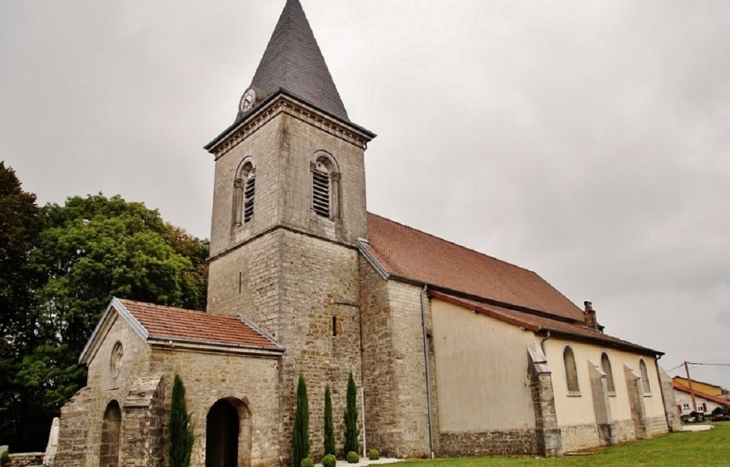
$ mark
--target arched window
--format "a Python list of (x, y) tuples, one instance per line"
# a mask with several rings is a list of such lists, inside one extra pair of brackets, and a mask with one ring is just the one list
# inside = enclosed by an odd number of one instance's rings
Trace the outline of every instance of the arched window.
[(250, 222), (254, 213), (255, 192), (256, 176), (255, 169), (250, 161), (245, 161), (238, 170), (234, 185), (234, 195), (233, 212), (234, 225), (238, 226)]
[(339, 193), (341, 176), (337, 169), (334, 159), (328, 154), (320, 151), (317, 156), (315, 161), (311, 164), (312, 180), (312, 208), (317, 215), (332, 219), (338, 219), (340, 216)]
[(601, 366), (603, 371), (606, 375), (607, 389), (609, 393), (615, 393), (615, 388), (610, 361), (606, 353), (603, 353), (601, 357)]
[(648, 373), (646, 364), (643, 359), (640, 359), (639, 366), (640, 364), (640, 369), (642, 380), (643, 390), (644, 394), (650, 394), (651, 390)]
[(566, 381), (569, 394), (570, 393), (579, 393), (579, 387), (576, 363), (574, 354), (573, 350), (569, 347), (565, 347), (563, 356), (564, 362)]

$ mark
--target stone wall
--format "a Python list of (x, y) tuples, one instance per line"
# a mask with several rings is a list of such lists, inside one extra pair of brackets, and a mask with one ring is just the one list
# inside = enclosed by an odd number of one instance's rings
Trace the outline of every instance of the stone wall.
[(581, 425), (562, 426), (561, 428), (563, 449), (565, 453), (598, 446), (600, 445), (600, 439), (597, 424), (583, 424)]
[[(87, 467), (98, 466), (100, 462), (102, 426), (104, 414), (109, 404), (115, 401), (122, 408), (127, 395), (135, 381), (141, 376), (146, 374), (149, 368), (149, 347), (128, 324), (113, 311), (104, 327), (99, 330), (100, 339), (97, 346), (90, 348), (88, 354), (88, 386), (80, 390), (61, 410), (61, 415), (56, 465), (60, 467)], [(117, 344), (121, 344), (122, 356), (120, 361), (112, 366), (112, 354)]]
[(40, 452), (35, 453), (26, 453), (10, 454), (10, 458), (11, 462), (9, 467), (21, 467), (42, 466), (44, 453)]
[(365, 414), (367, 443), (369, 447), (379, 449), (384, 457), (394, 456), (397, 450), (391, 436), (391, 429), (397, 429), (396, 409), (398, 398), (395, 390), (394, 345), (392, 333), (392, 310), (389, 299), (387, 281), (361, 256), (359, 262), (361, 287), (360, 294), (363, 339), (362, 344), (363, 384), (365, 399)]
[(635, 424), (634, 424), (633, 420), (620, 420), (614, 422), (614, 425), (618, 444), (636, 440)]
[[(364, 140), (328, 117), (302, 108), (281, 96), (271, 104), (270, 111), (253, 118), (239, 135), (233, 135), (223, 149), (217, 150), (208, 303), (208, 311), (216, 313), (241, 314), (277, 339), (287, 350), (281, 360), (277, 396), (280, 409), (281, 429), (276, 442), (281, 448), (279, 455), (283, 458), (290, 456), (289, 439), (294, 409), (297, 379), (301, 373), (307, 382), (309, 396), (312, 455), (319, 456), (323, 451), (323, 411), (325, 385), (331, 387), (337, 444), (340, 449), (344, 439), (343, 414), (348, 376), (352, 372), (359, 389), (361, 385), (361, 361), (360, 293), (357, 239), (366, 235)], [(233, 226), (233, 187), (237, 169), (244, 160), (250, 160), (256, 171), (256, 189), (254, 213), (250, 222), (240, 226)], [(333, 163), (331, 218), (319, 216), (312, 208), (312, 164), (323, 154)]]
[(562, 440), (556, 413), (554, 392), (552, 382), (552, 374), (547, 363), (546, 357), (540, 348), (536, 346), (528, 348), (529, 361), (528, 362), (531, 381), (531, 392), (535, 415), (536, 454), (551, 457), (560, 456), (563, 452)]
[(667, 424), (665, 417), (649, 417), (646, 421), (647, 430), (650, 437), (654, 437), (660, 435), (665, 434), (669, 432)]
[[(280, 358), (205, 352), (168, 348), (161, 348), (154, 351), (152, 357), (152, 368), (157, 372), (168, 375), (162, 382), (160, 405), (169, 409), (171, 402), (171, 382), (174, 371), (180, 375), (185, 386), (188, 411), (192, 413), (195, 432), (195, 439), (190, 466), (199, 467), (205, 466), (206, 418), (212, 406), (222, 398), (246, 407), (239, 416), (250, 417), (250, 423), (241, 423), (251, 427), (245, 435), (253, 437), (250, 443), (240, 442), (241, 447), (250, 447), (250, 467), (266, 467), (280, 465), (282, 456), (280, 407), (278, 399)], [(148, 409), (144, 409), (136, 416), (142, 424), (151, 419), (145, 416), (144, 410), (148, 410), (151, 416), (159, 411), (161, 406), (152, 401)], [(168, 422), (164, 417), (161, 425), (152, 425), (143, 427), (150, 431), (160, 429), (163, 436)]]
[[(392, 315), (391, 327), (393, 347), (393, 381), (394, 392), (391, 397), (397, 398), (394, 414), (397, 422), (392, 428), (390, 433), (397, 457), (412, 457), (416, 458), (429, 456), (429, 428), (422, 318), (421, 313), (421, 288), (393, 280), (388, 280), (388, 294)], [(438, 393), (433, 390), (433, 406), (437, 407)], [(431, 360), (431, 372), (435, 375), (435, 366)], [(431, 328), (428, 313), (426, 327)], [(434, 433), (438, 433), (438, 427), (434, 426)], [(434, 414), (435, 422), (438, 414)]]
[(518, 455), (534, 455), (538, 453), (537, 437), (534, 429), (516, 429), (514, 430), (506, 430), (479, 432), (461, 432), (455, 433), (443, 432), (439, 433), (439, 456), (447, 457), (464, 456)]

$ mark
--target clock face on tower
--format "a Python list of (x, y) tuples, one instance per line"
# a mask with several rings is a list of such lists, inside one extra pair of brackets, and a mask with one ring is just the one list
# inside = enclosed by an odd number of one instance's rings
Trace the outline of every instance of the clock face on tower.
[(244, 94), (240, 102), (240, 111), (245, 112), (249, 111), (253, 106), (255, 102), (256, 98), (256, 94), (253, 88), (249, 88)]

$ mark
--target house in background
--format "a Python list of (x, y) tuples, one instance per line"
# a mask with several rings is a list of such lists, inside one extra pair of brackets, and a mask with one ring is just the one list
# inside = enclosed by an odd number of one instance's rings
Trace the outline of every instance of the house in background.
[(685, 416), (695, 412), (708, 414), (713, 412), (717, 408), (725, 408), (730, 406), (730, 401), (723, 396), (721, 387), (693, 380), (692, 381), (692, 390), (690, 390), (689, 385), (686, 378), (674, 377), (672, 383), (677, 410), (680, 416)]
[[(670, 379), (662, 377), (657, 362), (661, 352), (605, 334), (589, 301), (580, 309), (536, 273), (366, 211), (365, 149), (375, 134), (351, 122), (298, 0), (288, 0), (250, 86), (243, 93), (232, 124), (206, 146), (215, 162), (209, 289), (206, 313), (114, 299), (101, 319), (80, 360), (89, 367), (88, 384), (62, 410), (56, 466), (65, 467), (164, 466), (171, 381), (177, 372), (187, 387), (188, 410), (193, 413), (195, 436), (191, 465), (265, 467), (290, 465), (290, 441), (298, 376), (303, 374), (308, 384), (312, 456), (323, 455), (323, 412), (325, 386), (332, 388), (334, 412), (343, 414), (348, 375), (352, 373), (361, 392), (359, 398), (361, 443), (394, 457), (460, 456), (501, 454), (559, 456), (568, 451), (650, 437), (669, 431), (666, 408), (675, 408)], [(337, 416), (337, 445), (342, 447), (343, 424)]]

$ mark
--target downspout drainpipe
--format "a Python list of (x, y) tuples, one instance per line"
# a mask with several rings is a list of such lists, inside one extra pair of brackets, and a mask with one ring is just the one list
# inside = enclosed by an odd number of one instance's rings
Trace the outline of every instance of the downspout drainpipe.
[(428, 286), (425, 283), (421, 296), (421, 314), (422, 320), (423, 342), (424, 350), (425, 372), (427, 396), (428, 419), (429, 441), (430, 457), (435, 459), (434, 450), (433, 423), (432, 403), (431, 384), (429, 358), (429, 350), (424, 301), (427, 297)]
[(545, 343), (549, 338), (550, 340), (551, 334), (549, 330), (548, 330), (545, 338), (541, 340), (540, 345), (544, 355), (546, 356)]

